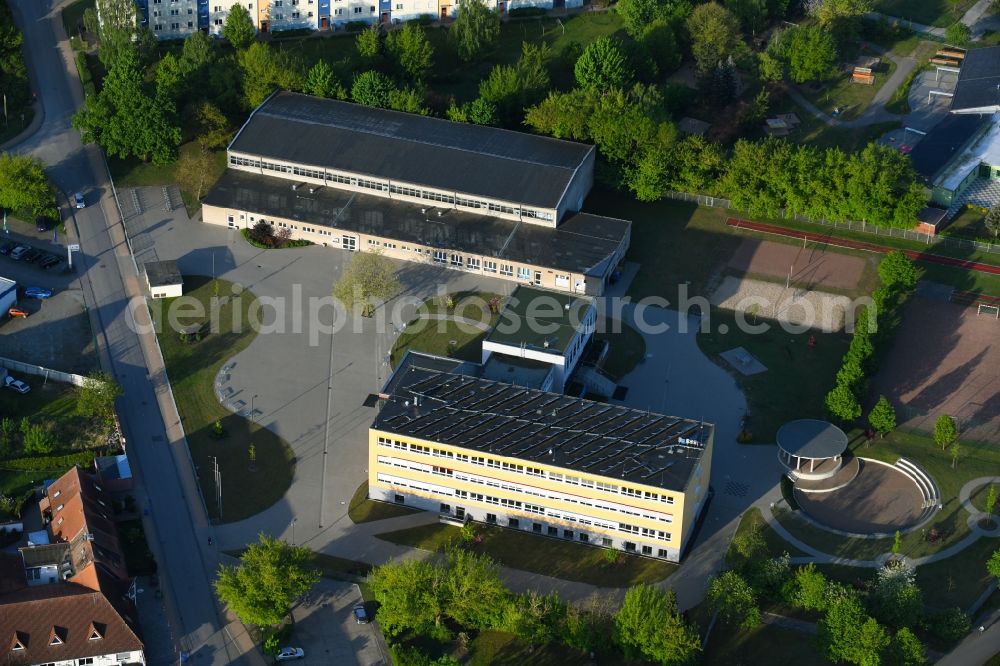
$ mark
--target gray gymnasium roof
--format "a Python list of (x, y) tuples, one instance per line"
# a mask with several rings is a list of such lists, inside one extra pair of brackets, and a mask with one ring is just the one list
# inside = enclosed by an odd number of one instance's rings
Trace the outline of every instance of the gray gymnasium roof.
[(710, 424), (567, 396), (449, 372), (420, 355), (410, 354), (390, 378), (383, 392), (386, 396), (372, 427), (381, 431), (481, 451), (529, 462), (533, 461), (580, 472), (682, 492), (701, 457), (714, 427)]
[(983, 112), (990, 113), (1000, 110), (1000, 46), (968, 50), (961, 66), (958, 80), (952, 100), (951, 109), (953, 113)]
[(524, 133), (363, 106), (283, 91), (270, 98), (255, 111), (230, 145), (230, 150), (262, 157), (408, 182), (434, 188), (550, 208), (557, 207), (577, 169), (593, 150), (593, 146)]
[(248, 211), (266, 217), (279, 217), (340, 230), (366, 234), (448, 250), (469, 252), (511, 261), (581, 274), (602, 276), (607, 272), (609, 260), (628, 234), (630, 225), (627, 221), (582, 213), (571, 214), (556, 228), (527, 224), (450, 209), (442, 209), (443, 215), (438, 217), (434, 208), (424, 214), (420, 205), (370, 195), (358, 194), (323, 186), (310, 195), (307, 188), (291, 189), (292, 181), (229, 169), (202, 202), (223, 208)]

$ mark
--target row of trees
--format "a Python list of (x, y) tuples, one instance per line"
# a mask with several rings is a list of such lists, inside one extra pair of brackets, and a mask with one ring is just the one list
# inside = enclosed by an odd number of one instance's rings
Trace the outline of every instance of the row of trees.
[(6, 0), (0, 0), (0, 93), (4, 98), (4, 107), (0, 109), (5, 115), (4, 120), (5, 126), (9, 121), (11, 116), (16, 117), (28, 106), (31, 97), (27, 71), (22, 54), (23, 35), (14, 22), (11, 10)]
[(896, 558), (878, 570), (873, 580), (849, 586), (827, 579), (812, 563), (792, 570), (787, 556), (766, 558), (767, 547), (759, 524), (753, 529), (742, 531), (734, 539), (730, 552), (731, 569), (711, 579), (705, 601), (717, 612), (724, 626), (750, 628), (761, 622), (760, 605), (765, 602), (778, 602), (807, 611), (823, 614), (819, 624), (819, 645), (824, 655), (834, 663), (869, 664), (883, 663), (904, 666), (925, 664), (924, 649), (913, 630), (920, 628), (946, 643), (956, 642), (966, 635), (970, 626), (969, 617), (958, 607), (934, 614), (925, 613), (921, 589), (916, 585), (914, 571)]
[[(674, 594), (644, 585), (631, 588), (616, 614), (607, 600), (593, 600), (583, 605), (567, 605), (555, 592), (544, 596), (533, 591), (523, 594), (512, 594), (500, 580), (498, 564), (489, 557), (459, 548), (451, 548), (437, 560), (409, 560), (376, 567), (369, 577), (369, 585), (379, 605), (378, 618), (383, 631), (390, 640), (402, 637), (429, 637), (442, 642), (451, 640), (458, 631), (478, 631), (493, 629), (510, 632), (531, 645), (563, 643), (581, 652), (607, 654), (616, 646), (630, 659), (645, 659), (661, 664), (692, 664), (701, 648), (698, 631), (678, 613)], [(407, 652), (410, 661), (415, 661), (411, 651), (395, 647), (394, 654)]]
[[(835, 417), (844, 422), (852, 422), (862, 414), (861, 402), (867, 394), (868, 379), (877, 369), (878, 356), (889, 342), (899, 320), (900, 311), (919, 279), (920, 271), (902, 251), (892, 251), (881, 260), (878, 269), (880, 284), (871, 295), (872, 304), (859, 312), (854, 327), (851, 342), (836, 376), (836, 383), (825, 399), (826, 408)], [(874, 419), (870, 419), (872, 427), (883, 434), (895, 428), (895, 413), (883, 396), (873, 412)]]

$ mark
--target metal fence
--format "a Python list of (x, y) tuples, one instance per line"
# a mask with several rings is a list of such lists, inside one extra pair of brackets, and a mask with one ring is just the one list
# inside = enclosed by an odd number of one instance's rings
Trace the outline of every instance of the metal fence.
[(86, 380), (86, 377), (70, 373), (54, 370), (37, 365), (6, 358), (0, 357), (0, 366), (11, 371), (36, 376), (41, 376), (47, 380), (49, 379), (78, 386), (82, 386)]
[[(926, 245), (1000, 254), (1000, 244), (943, 236), (937, 236), (906, 229), (889, 228), (863, 222), (816, 219), (800, 214), (788, 214), (782, 208), (779, 213), (780, 219), (791, 219), (800, 222), (873, 235), (873, 236), (895, 238), (922, 243)], [(694, 203), (704, 206), (734, 210), (731, 200), (723, 198), (693, 193), (671, 191), (664, 194), (666, 198)]]

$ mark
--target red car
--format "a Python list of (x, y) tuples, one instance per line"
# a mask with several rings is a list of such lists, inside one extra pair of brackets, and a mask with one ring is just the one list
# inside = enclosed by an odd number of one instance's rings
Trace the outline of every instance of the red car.
[(18, 307), (12, 307), (8, 310), (8, 314), (12, 317), (28, 318), (29, 314), (28, 312)]

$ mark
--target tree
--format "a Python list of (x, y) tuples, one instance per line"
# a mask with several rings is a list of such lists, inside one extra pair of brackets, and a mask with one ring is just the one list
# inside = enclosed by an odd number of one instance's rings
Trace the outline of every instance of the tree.
[(52, 432), (46, 427), (38, 424), (31, 424), (23, 434), (23, 447), (25, 452), (31, 454), (46, 454), (50, 453), (55, 449), (56, 443), (56, 439)]
[(878, 270), (882, 284), (890, 288), (912, 289), (919, 279), (920, 272), (912, 260), (901, 251), (895, 250), (888, 253), (879, 263)]
[(449, 36), (456, 47), (460, 58), (466, 61), (471, 61), (493, 47), (499, 37), (501, 20), (498, 13), (479, 0), (459, 0), (456, 18), (450, 29)]
[(958, 607), (945, 610), (933, 616), (927, 624), (928, 629), (936, 636), (947, 644), (955, 643), (965, 637), (971, 629), (971, 619), (967, 613)]
[(424, 93), (421, 89), (413, 88), (398, 88), (394, 87), (390, 89), (388, 99), (388, 108), (398, 111), (423, 115), (427, 115), (429, 111), (424, 105)]
[(997, 494), (996, 487), (991, 484), (988, 489), (987, 495), (985, 501), (984, 509), (988, 520), (991, 520), (995, 510), (997, 498)]
[(788, 61), (789, 75), (794, 82), (801, 83), (825, 80), (834, 72), (837, 58), (837, 49), (833, 35), (828, 31), (816, 26), (790, 28), (786, 34), (786, 56)]
[(915, 581), (915, 574), (911, 568), (900, 562), (892, 562), (878, 570), (875, 583), (870, 594), (870, 605), (872, 613), (881, 622), (894, 628), (915, 626), (922, 616), (923, 608), (922, 594)]
[(746, 32), (754, 34), (766, 27), (768, 16), (768, 5), (767, 0), (725, 0), (725, 7), (733, 13), (739, 20)]
[(884, 655), (884, 663), (888, 666), (922, 666), (927, 662), (924, 653), (924, 647), (910, 629), (904, 627), (897, 631)]
[(214, 62), (216, 55), (212, 41), (204, 32), (196, 31), (184, 39), (180, 60), (182, 68), (187, 76), (193, 76), (201, 79), (205, 69)]
[(115, 407), (115, 400), (124, 393), (122, 388), (111, 375), (105, 372), (93, 372), (87, 376), (83, 383), (77, 390), (77, 412), (87, 418), (95, 418), (108, 427), (114, 423)]
[(232, 129), (227, 118), (217, 106), (205, 100), (193, 108), (193, 118), (197, 140), (203, 150), (212, 150), (224, 148), (228, 145), (232, 137)]
[(340, 98), (340, 94), (343, 90), (336, 78), (333, 71), (325, 60), (320, 59), (313, 66), (307, 74), (305, 81), (305, 91), (311, 95), (323, 98)]
[(181, 137), (180, 129), (175, 122), (175, 109), (172, 100), (147, 94), (135, 51), (127, 50), (118, 56), (105, 79), (100, 94), (86, 98), (85, 107), (73, 116), (73, 126), (80, 131), (84, 142), (97, 142), (110, 154), (122, 158), (133, 156), (159, 164), (167, 164), (174, 160)]
[(970, 27), (959, 21), (947, 27), (945, 33), (945, 41), (949, 44), (955, 46), (963, 47), (970, 41), (971, 35)]
[(567, 618), (568, 612), (567, 605), (555, 591), (544, 596), (532, 590), (512, 598), (504, 606), (499, 626), (532, 645), (543, 645), (557, 641), (561, 636), (563, 625)]
[(944, 450), (958, 437), (958, 432), (955, 420), (949, 415), (940, 415), (935, 423), (934, 432), (934, 442)]
[(396, 63), (400, 70), (417, 82), (424, 80), (433, 65), (434, 49), (427, 37), (423, 28), (415, 24), (408, 24), (401, 29), (391, 31), (386, 38), (386, 50)]
[(858, 418), (862, 412), (861, 406), (853, 392), (846, 386), (842, 384), (838, 384), (825, 396), (825, 405), (827, 409), (833, 416), (846, 423), (850, 422)]
[(808, 12), (816, 17), (822, 27), (826, 28), (835, 27), (839, 24), (852, 22), (872, 10), (872, 0), (806, 0), (805, 5)]
[(995, 241), (1000, 235), (1000, 204), (993, 206), (984, 218), (984, 226), (993, 236)]
[(630, 83), (633, 75), (626, 58), (617, 42), (608, 36), (603, 36), (590, 43), (576, 61), (574, 71), (577, 83), (580, 87), (594, 89), (602, 91), (611, 87), (624, 88)]
[(466, 122), (483, 125), (494, 125), (498, 123), (497, 106), (494, 102), (479, 97), (471, 102), (468, 102), (459, 107), (453, 103), (447, 111), (447, 115), (449, 119), (455, 122)]
[(155, 72), (156, 95), (164, 99), (176, 102), (181, 96), (185, 83), (185, 75), (179, 60), (169, 51), (157, 64)]
[(755, 520), (749, 523), (749, 528), (742, 531), (737, 531), (732, 540), (731, 547), (739, 556), (746, 560), (749, 560), (762, 553), (766, 552), (767, 546), (763, 533), (763, 526), (761, 522)]
[(1000, 548), (999, 550), (994, 551), (986, 564), (986, 568), (989, 574), (1000, 581)]
[(263, 219), (259, 219), (249, 231), (249, 238), (258, 244), (270, 247), (275, 246), (275, 235), (274, 226)]
[(461, 626), (483, 629), (498, 625), (504, 609), (508, 605), (510, 594), (500, 578), (500, 567), (492, 558), (459, 548), (452, 548), (446, 554), (445, 565), (447, 572), (440, 589), (443, 611)]
[[(664, 76), (678, 68), (682, 60), (682, 53), (679, 46), (673, 23), (665, 19), (658, 19), (645, 26), (639, 38), (639, 42), (645, 51), (656, 65), (660, 76)], [(623, 2), (629, 0), (621, 0), (618, 4), (619, 11)]]
[(716, 67), (718, 63), (733, 53), (740, 42), (739, 22), (728, 10), (714, 1), (695, 7), (687, 21), (687, 25), (691, 40), (691, 46), (698, 72), (702, 75), (707, 75)]
[(789, 596), (790, 603), (804, 609), (822, 611), (827, 607), (827, 592), (828, 582), (824, 575), (816, 569), (814, 563), (810, 563), (805, 566), (800, 567), (795, 571)]
[(677, 610), (675, 593), (671, 590), (665, 592), (644, 584), (629, 588), (623, 603), (614, 620), (614, 640), (623, 650), (627, 659), (645, 658), (664, 664), (677, 665), (694, 663), (701, 648), (700, 638), (696, 629), (685, 621)]
[(307, 592), (319, 579), (319, 572), (310, 566), (312, 555), (308, 548), (293, 546), (261, 533), (258, 543), (250, 545), (240, 558), (240, 564), (235, 566), (220, 566), (214, 586), (219, 597), (244, 623), (264, 627), (277, 625), (289, 615), (293, 601)]
[(950, 446), (948, 450), (952, 463), (951, 465), (953, 470), (957, 467), (957, 463), (961, 453), (961, 448), (959, 442), (955, 441)]
[(763, 81), (774, 82), (780, 81), (784, 76), (784, 64), (781, 59), (766, 51), (758, 53), (758, 70), (760, 77)]
[(387, 301), (399, 291), (399, 284), (393, 263), (376, 251), (371, 252), (359, 252), (353, 255), (333, 289), (333, 294), (348, 310), (360, 306), (362, 316), (371, 317), (379, 303)]
[(748, 629), (758, 625), (761, 620), (755, 592), (746, 580), (735, 571), (730, 570), (712, 578), (709, 583), (706, 594), (706, 598), (711, 608), (718, 613), (725, 622), (736, 624)]
[(820, 644), (827, 658), (836, 663), (841, 661), (864, 666), (874, 666), (880, 663), (880, 655), (890, 642), (888, 634), (873, 618), (866, 616), (860, 603), (854, 596), (848, 596), (831, 603), (823, 619), (818, 622), (818, 636)]
[(225, 39), (237, 50), (241, 50), (249, 46), (254, 41), (256, 34), (256, 28), (248, 10), (241, 4), (234, 4), (230, 9), (223, 25), (222, 33)]
[(186, 151), (181, 154), (176, 164), (175, 171), (175, 177), (181, 188), (194, 194), (196, 199), (200, 199), (205, 189), (205, 185), (213, 169), (213, 157), (208, 151), (203, 149)]
[(278, 51), (260, 42), (255, 42), (236, 54), (241, 70), (245, 104), (248, 109), (258, 107), (275, 89), (303, 89), (303, 80), (298, 65), (288, 51)]
[(638, 41), (647, 27), (658, 21), (672, 24), (683, 21), (690, 12), (692, 6), (685, 0), (620, 0), (616, 5), (616, 10), (622, 21), (628, 34)]
[(882, 437), (896, 428), (896, 414), (893, 407), (886, 397), (882, 395), (870, 412), (868, 416), (869, 425)]
[(374, 24), (369, 27), (359, 32), (355, 39), (355, 45), (359, 55), (363, 58), (368, 60), (372, 60), (378, 56), (381, 50), (380, 27), (378, 24)]
[(108, 68), (112, 67), (124, 52), (135, 52), (134, 44), (139, 34), (139, 11), (135, 0), (97, 0), (96, 7), (96, 12), (99, 18), (98, 35), (100, 43), (99, 56), (102, 62)]
[(613, 638), (615, 622), (614, 611), (618, 605), (607, 596), (593, 594), (582, 604), (572, 605), (567, 608), (563, 630), (562, 639), (569, 646), (583, 653), (594, 652), (611, 644)]
[(390, 92), (396, 88), (390, 79), (385, 75), (375, 70), (370, 70), (357, 75), (351, 88), (351, 98), (356, 102), (363, 105), (380, 108), (388, 108)]
[(55, 192), (48, 180), (43, 162), (37, 158), (27, 155), (19, 155), (8, 153), (0, 153), (0, 209), (29, 211), (34, 215), (43, 215), (58, 218), (58, 212), (55, 208)]
[(100, 23), (94, 7), (88, 7), (83, 14), (83, 27), (85, 32), (99, 38)]

